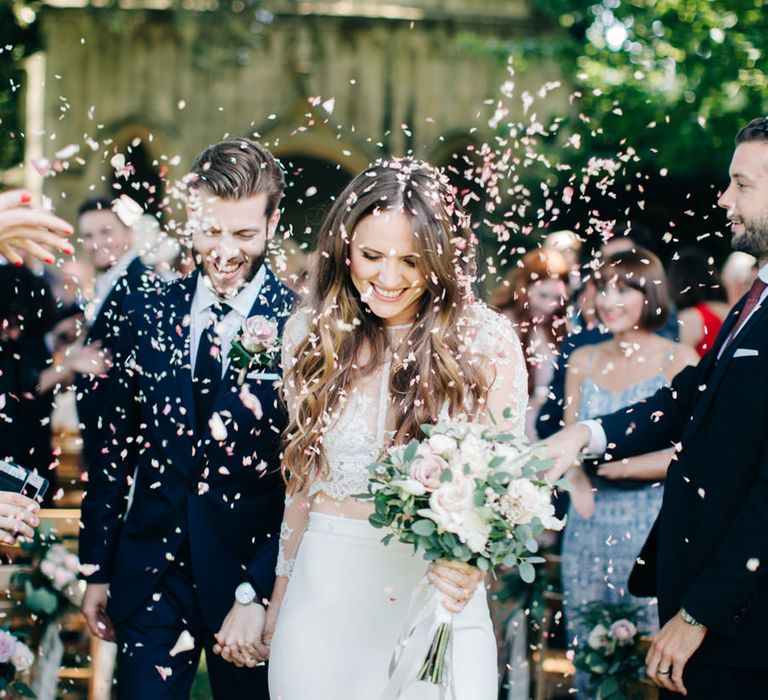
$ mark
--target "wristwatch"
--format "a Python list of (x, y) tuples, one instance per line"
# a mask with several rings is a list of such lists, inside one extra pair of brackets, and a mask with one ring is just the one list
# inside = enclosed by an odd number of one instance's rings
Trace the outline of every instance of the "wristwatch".
[(692, 616), (683, 608), (681, 608), (681, 616), (683, 621), (690, 625), (695, 627), (699, 627), (704, 626), (699, 622)]
[(235, 598), (236, 602), (242, 605), (248, 605), (253, 603), (256, 598), (256, 592), (253, 586), (248, 582), (240, 583), (235, 590)]

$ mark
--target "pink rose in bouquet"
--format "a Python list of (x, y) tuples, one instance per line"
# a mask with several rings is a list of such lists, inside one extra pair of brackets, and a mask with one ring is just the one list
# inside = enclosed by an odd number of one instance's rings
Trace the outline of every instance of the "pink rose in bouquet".
[(610, 636), (620, 645), (630, 644), (634, 639), (638, 631), (636, 626), (630, 621), (626, 619), (621, 619), (614, 622), (611, 626), (610, 631)]
[(10, 661), (16, 650), (17, 640), (8, 632), (0, 630), (0, 663), (6, 663)]
[(242, 330), (241, 342), (244, 348), (251, 353), (265, 352), (274, 347), (277, 337), (277, 325), (267, 319), (263, 316), (254, 316), (246, 320)]
[(410, 478), (422, 484), (427, 492), (433, 492), (440, 488), (441, 484), (440, 477), (444, 470), (448, 468), (448, 463), (441, 457), (432, 453), (425, 451), (424, 455), (418, 457), (411, 463), (410, 470)]

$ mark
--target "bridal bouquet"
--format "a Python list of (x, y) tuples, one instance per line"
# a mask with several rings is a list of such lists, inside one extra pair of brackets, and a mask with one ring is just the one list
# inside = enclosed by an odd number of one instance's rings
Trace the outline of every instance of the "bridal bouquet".
[[(535, 554), (538, 549), (537, 538), (545, 529), (560, 530), (565, 522), (556, 518), (552, 498), (553, 486), (537, 476), (551, 464), (540, 457), (538, 450), (527, 446), (519, 439), (488, 425), (452, 420), (444, 414), (437, 424), (421, 426), (426, 439), (390, 448), (380, 462), (370, 466), (369, 493), (364, 497), (373, 500), (375, 511), (368, 519), (373, 526), (391, 531), (383, 540), (386, 544), (394, 538), (422, 550), (426, 560), (444, 559), (469, 563), (485, 571), (491, 571), (499, 564), (516, 569), (521, 579), (528, 583), (535, 579), (534, 565), (545, 560)], [(429, 650), (418, 673), (418, 679), (443, 684), (445, 657), (451, 634), (451, 616), (439, 603), (429, 622), (437, 625)]]
[(27, 673), (31, 668), (34, 662), (34, 655), (28, 646), (18, 640), (8, 630), (0, 629), (0, 697), (12, 692), (17, 696), (34, 698), (36, 696), (27, 685), (18, 679), (18, 676)]

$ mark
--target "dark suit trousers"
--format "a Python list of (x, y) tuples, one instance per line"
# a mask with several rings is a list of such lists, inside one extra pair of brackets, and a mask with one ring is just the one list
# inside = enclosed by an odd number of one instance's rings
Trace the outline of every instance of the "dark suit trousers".
[[(188, 700), (202, 651), (206, 654), (208, 673), (214, 700), (269, 700), (266, 665), (253, 669), (239, 668), (223, 660), (211, 650), (215, 641), (212, 633), (205, 625), (188, 564), (184, 565), (182, 557), (181, 563), (174, 563), (163, 577), (156, 593), (125, 621), (117, 625), (118, 653), (116, 686), (119, 700)], [(195, 648), (172, 657), (169, 653), (184, 630), (188, 631), (195, 640)], [(165, 673), (165, 681), (156, 667), (172, 673)]]
[[(760, 700), (768, 697), (768, 671), (764, 669), (746, 669), (711, 666), (689, 662), (684, 671), (683, 682), (688, 692), (684, 700)], [(665, 690), (660, 690), (659, 700), (683, 700), (684, 696)]]

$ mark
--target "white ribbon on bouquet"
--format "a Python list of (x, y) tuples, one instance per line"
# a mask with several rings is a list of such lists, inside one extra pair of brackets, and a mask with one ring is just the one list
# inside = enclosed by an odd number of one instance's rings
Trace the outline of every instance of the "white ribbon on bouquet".
[(453, 632), (446, 650), (442, 681), (439, 685), (426, 680), (418, 680), (419, 673), (426, 659), (434, 638), (440, 625), (444, 623), (452, 625), (453, 616), (442, 604), (443, 595), (430, 584), (425, 575), (419, 582), (412, 595), (408, 613), (390, 662), (389, 681), (380, 700), (456, 700), (453, 672)]

